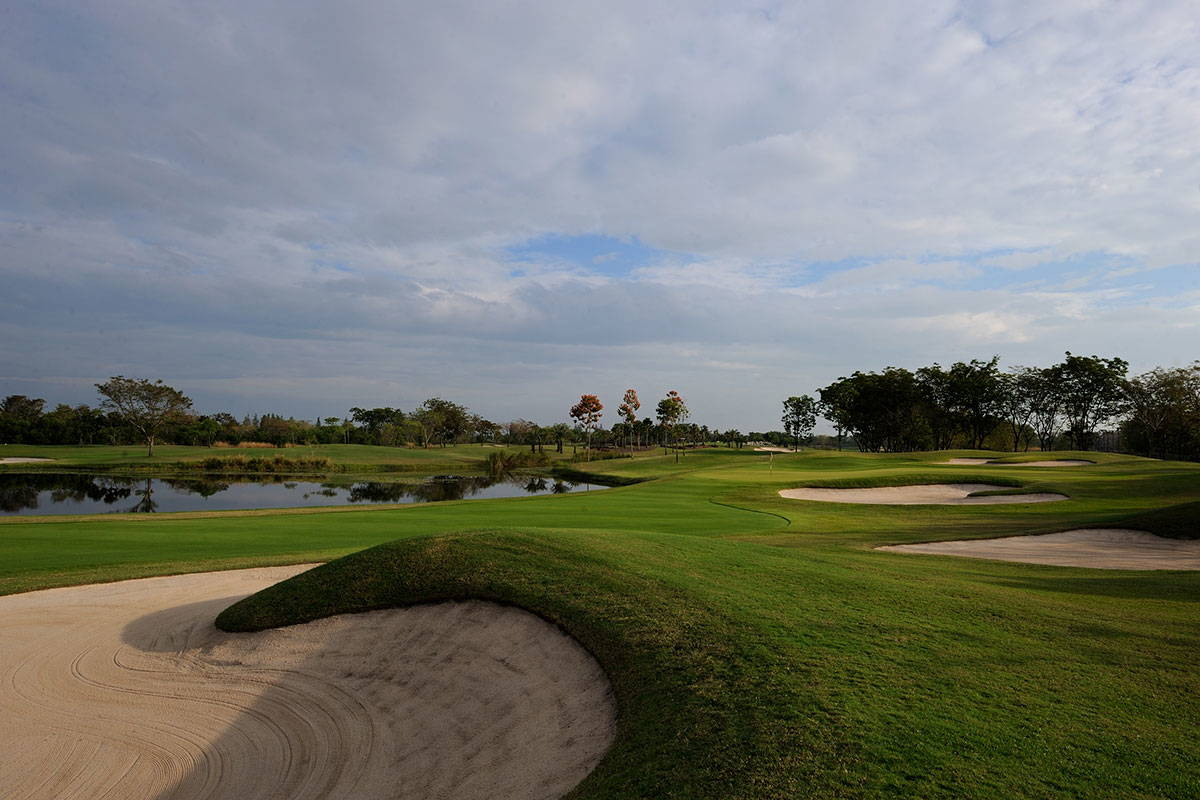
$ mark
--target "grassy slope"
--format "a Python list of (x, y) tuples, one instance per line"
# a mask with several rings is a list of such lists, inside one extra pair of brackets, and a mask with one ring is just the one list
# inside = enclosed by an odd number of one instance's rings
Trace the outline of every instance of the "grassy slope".
[[(5, 523), (0, 526), (0, 588), (8, 591), (86, 579), (244, 564), (320, 559), (387, 541), (267, 590), (229, 609), (220, 622), (235, 630), (290, 623), (338, 612), (451, 597), (484, 597), (522, 605), (565, 627), (597, 655), (614, 681), (621, 709), (620, 740), (598, 770), (577, 790), (578, 797), (745, 797), (894, 795), (932, 797), (1188, 797), (1200, 794), (1200, 752), (1192, 722), (1200, 716), (1200, 574), (1109, 572), (874, 552), (874, 544), (1057, 529), (1143, 518), (1185, 534), (1200, 493), (1200, 467), (1098, 456), (1098, 466), (1068, 469), (950, 467), (922, 458), (821, 453), (765, 458), (736, 453), (689, 453), (677, 467), (671, 458), (602, 463), (595, 469), (639, 477), (670, 472), (670, 479), (587, 495), (470, 502), (380, 511)], [(953, 481), (993, 475), (1063, 491), (1073, 499), (1057, 504), (991, 507), (873, 507), (784, 501), (775, 491), (802, 483), (898, 482), (912, 476)]]

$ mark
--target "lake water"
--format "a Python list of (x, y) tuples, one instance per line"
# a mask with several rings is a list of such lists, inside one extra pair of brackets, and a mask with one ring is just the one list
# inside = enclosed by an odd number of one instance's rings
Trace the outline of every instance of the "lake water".
[(549, 494), (565, 494), (607, 488), (599, 485), (544, 478), (515, 477), (507, 478), (440, 476), (417, 483), (397, 483), (366, 481), (335, 483), (283, 477), (205, 476), (194, 478), (140, 478), (78, 474), (0, 473), (0, 515), (93, 514), (97, 513), (203, 511), (321, 506), (424, 503), (450, 500), (499, 498)]

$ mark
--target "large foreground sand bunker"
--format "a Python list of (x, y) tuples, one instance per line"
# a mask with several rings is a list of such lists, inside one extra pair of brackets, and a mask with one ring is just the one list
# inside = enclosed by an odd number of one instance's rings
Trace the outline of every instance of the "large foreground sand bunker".
[(1007, 495), (969, 496), (977, 492), (1007, 490), (1013, 488), (986, 484), (968, 484), (958, 483), (848, 489), (826, 488), (802, 488), (782, 490), (778, 492), (783, 498), (826, 502), (843, 503), (897, 505), (989, 505), (1050, 502), (1069, 499), (1063, 495), (1055, 493), (1034, 493)]
[(156, 578), (0, 597), (0, 794), (7, 800), (34, 798), (425, 798), (556, 798), (573, 788), (600, 760), (615, 734), (615, 709), (608, 681), (593, 658), (566, 634), (526, 611), (484, 602), (446, 603), (344, 616), (256, 634), (225, 634), (211, 622), (228, 603), (305, 569), (285, 567)]
[(1062, 566), (1136, 570), (1200, 570), (1200, 540), (1179, 540), (1160, 537), (1141, 531), (1121, 529), (1080, 529), (1059, 533), (999, 538), (883, 546), (880, 550), (937, 554)]
[(984, 465), (1014, 467), (1065, 467), (1092, 466), (1096, 462), (1076, 459), (1059, 459), (1017, 462), (1004, 462), (992, 459), (982, 458), (953, 458), (945, 462), (939, 463), (954, 465), (965, 465), (980, 466)]

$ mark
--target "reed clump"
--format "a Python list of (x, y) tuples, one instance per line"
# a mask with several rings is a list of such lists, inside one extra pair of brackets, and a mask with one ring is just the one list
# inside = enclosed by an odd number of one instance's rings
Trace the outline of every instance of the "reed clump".
[(208, 472), (270, 473), (327, 472), (333, 468), (333, 463), (327, 458), (322, 457), (302, 458), (288, 458), (281, 456), (263, 457), (232, 456), (234, 457), (211, 457), (183, 465)]

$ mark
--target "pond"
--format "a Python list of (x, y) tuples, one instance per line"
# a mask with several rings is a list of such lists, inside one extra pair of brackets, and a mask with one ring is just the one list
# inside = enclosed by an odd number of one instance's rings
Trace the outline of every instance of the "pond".
[(261, 477), (209, 475), (192, 478), (141, 478), (80, 474), (0, 473), (0, 516), (94, 513), (204, 511), (321, 506), (422, 503), (466, 499), (483, 499), (570, 493), (603, 489), (601, 485), (537, 477), (513, 477), (507, 478), (439, 476), (416, 483), (363, 481), (351, 482), (316, 482), (312, 478), (296, 479), (283, 476)]

